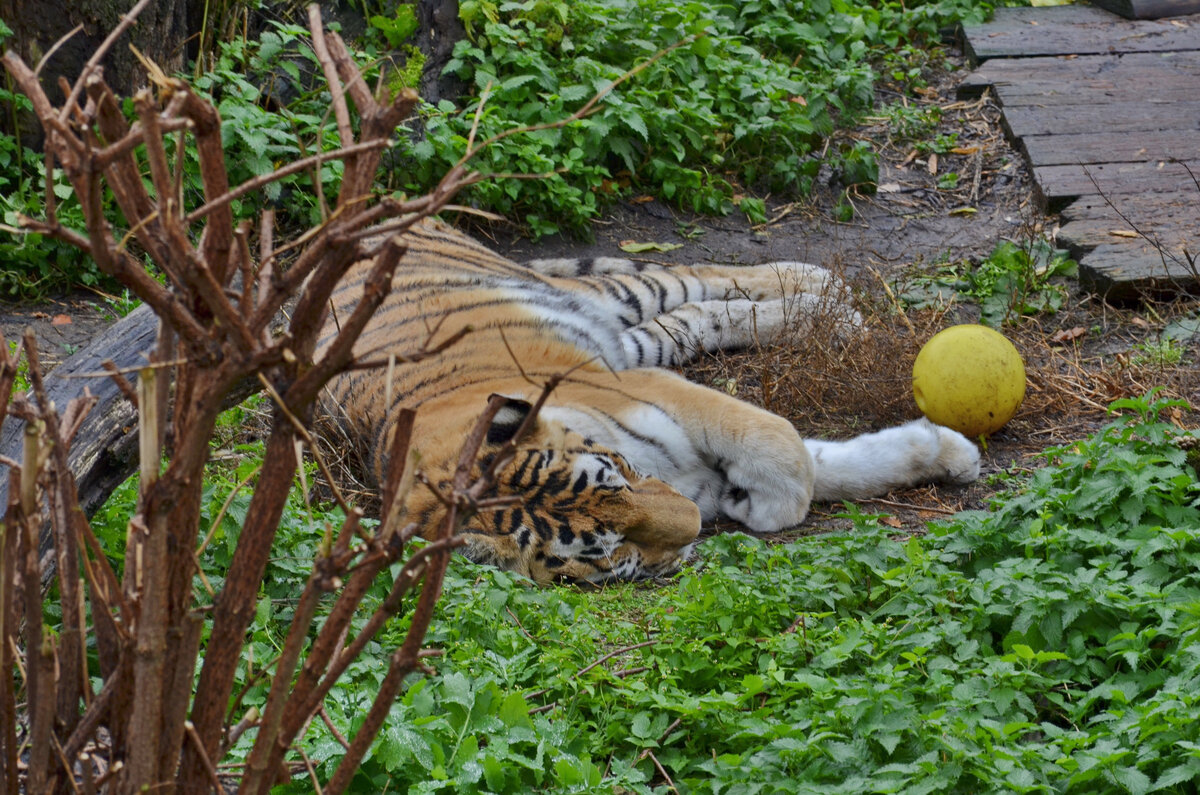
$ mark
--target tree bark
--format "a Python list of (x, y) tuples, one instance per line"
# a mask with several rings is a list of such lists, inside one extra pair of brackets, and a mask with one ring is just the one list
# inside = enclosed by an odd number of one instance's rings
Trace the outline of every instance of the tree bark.
[[(57, 42), (78, 26), (83, 27), (53, 52), (38, 74), (48, 96), (58, 105), (65, 99), (57, 87), (60, 75), (73, 83), (93, 52), (133, 4), (134, 0), (0, 0), (0, 16), (15, 34), (6, 46), (17, 51), (28, 64), (38, 64)], [(131, 49), (130, 44), (169, 74), (177, 72), (185, 65), (188, 11), (194, 0), (157, 0), (145, 9), (131, 30), (119, 39), (102, 63), (106, 81), (119, 96), (130, 96), (146, 83), (145, 73)], [(30, 118), (21, 122), (23, 139), (29, 143), (40, 142), (40, 127)]]
[(419, 89), (422, 98), (434, 105), (443, 98), (455, 100), (463, 93), (464, 86), (460, 80), (452, 75), (443, 75), (444, 68), (452, 56), (455, 44), (465, 37), (465, 30), (459, 18), (457, 0), (418, 0), (416, 12), (418, 22), (417, 45), (426, 58)]

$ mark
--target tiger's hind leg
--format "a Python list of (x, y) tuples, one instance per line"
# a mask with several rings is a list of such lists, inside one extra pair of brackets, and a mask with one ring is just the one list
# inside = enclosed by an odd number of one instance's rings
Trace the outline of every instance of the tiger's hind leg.
[(846, 304), (829, 300), (825, 296), (800, 293), (793, 297), (759, 301), (746, 299), (714, 300), (685, 303), (648, 321), (623, 331), (620, 336), (627, 362), (632, 366), (678, 366), (693, 360), (703, 352), (744, 349), (760, 343), (774, 342), (786, 332), (807, 333), (820, 325), (840, 338), (862, 331), (863, 322), (859, 313)]
[(664, 266), (653, 263), (636, 262), (629, 259), (614, 257), (578, 258), (545, 258), (530, 260), (523, 263), (529, 269), (544, 276), (564, 278), (576, 278), (620, 274), (630, 274), (662, 270)]

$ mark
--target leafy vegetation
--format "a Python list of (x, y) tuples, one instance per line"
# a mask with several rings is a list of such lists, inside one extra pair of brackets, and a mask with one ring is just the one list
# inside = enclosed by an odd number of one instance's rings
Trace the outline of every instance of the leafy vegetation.
[[(586, 234), (588, 221), (608, 202), (635, 189), (701, 212), (724, 213), (737, 207), (755, 221), (766, 220), (763, 199), (746, 195), (749, 190), (805, 192), (821, 169), (820, 144), (837, 124), (848, 124), (870, 107), (879, 68), (900, 84), (918, 84), (926, 54), (916, 46), (956, 20), (979, 20), (991, 7), (977, 0), (865, 3), (848, 0), (819, 0), (811, 4), (766, 0), (722, 6), (685, 0), (624, 0), (601, 2), (464, 0), (459, 10), (470, 36), (459, 44), (448, 70), (465, 82), (467, 96), (426, 108), (419, 139), (404, 137), (385, 186), (410, 193), (427, 190), (463, 153), (473, 125), (481, 139), (515, 127), (559, 121), (628, 71), (675, 46), (608, 97), (596, 111), (565, 128), (514, 136), (489, 147), (478, 162), (479, 169), (498, 174), (543, 174), (544, 180), (500, 179), (481, 183), (470, 191), (471, 203), (517, 217), (537, 236), (565, 229)], [(205, 48), (207, 71), (196, 71), (195, 86), (218, 100), (234, 181), (269, 173), (282, 164), (336, 145), (327, 99), (303, 28), (273, 21), (256, 40), (237, 38)], [(85, 256), (38, 235), (14, 235), (0, 240), (0, 295), (31, 298), (69, 283), (95, 285), (101, 277)], [(319, 222), (321, 197), (337, 188), (341, 161), (279, 181), (234, 203), (235, 216), (247, 219), (268, 203), (282, 210), (281, 222), (307, 226)], [(425, 60), (407, 41), (417, 26), (411, 6), (398, 2), (369, 15), (364, 54), (381, 62), (398, 51), (405, 65), (385, 72), (390, 87), (415, 86)], [(16, 231), (19, 214), (40, 215), (42, 159), (15, 136), (0, 135), (0, 206), (7, 228)], [(870, 146), (861, 144), (827, 151), (826, 159), (845, 185), (872, 191), (878, 170)], [(62, 222), (81, 229), (81, 213), (64, 180), (56, 188)], [(193, 152), (184, 176), (185, 192), (199, 192), (198, 166)], [(14, 115), (28, 108), (25, 99), (0, 89), (0, 100)]]
[[(430, 642), (446, 650), (433, 677), (412, 681), (355, 784), (364, 791), (457, 792), (666, 791), (666, 775), (679, 792), (1187, 792), (1200, 776), (1200, 731), (1195, 722), (1200, 664), (1200, 484), (1177, 427), (1157, 417), (1176, 403), (1146, 398), (1113, 404), (1123, 414), (1086, 441), (1047, 451), (1045, 467), (1027, 476), (1011, 476), (989, 510), (962, 514), (904, 538), (881, 517), (847, 509), (855, 529), (780, 545), (739, 535), (720, 535), (703, 543), (697, 564), (666, 586), (621, 586), (592, 592), (535, 588), (504, 572), (463, 564), (454, 567)], [(255, 672), (272, 659), (325, 525), (339, 517), (313, 510), (298, 497), (290, 504), (280, 535), (282, 546), (262, 586), (252, 657), (244, 663), (242, 709), (266, 698)], [(326, 702), (331, 722), (342, 731), (355, 727), (386, 666), (378, 657), (405, 628), (399, 620), (355, 666)], [(253, 473), (253, 455), (221, 469), (206, 514), (210, 521), (229, 502), (204, 558), (209, 578), (219, 578), (246, 489), (230, 500), (233, 485)], [(320, 770), (336, 761), (343, 749), (325, 727), (313, 725), (305, 749)]]
[[(0, 213), (2, 220), (0, 239), (0, 297), (8, 299), (36, 297), (66, 281), (95, 286), (100, 280), (99, 271), (89, 259), (73, 247), (39, 234), (22, 234), (18, 232), (20, 215), (36, 216), (43, 212), (45, 161), (39, 154), (25, 144), (19, 134), (0, 134)], [(65, 179), (56, 179), (53, 188), (61, 221), (77, 228), (83, 228), (82, 213)], [(30, 99), (0, 84), (0, 106), (8, 115), (4, 128), (20, 130), (17, 118), (32, 109)], [(0, 19), (0, 43), (12, 36), (12, 30)]]
[[(315, 153), (338, 148), (337, 132), (328, 114), (328, 94), (315, 84), (318, 68), (305, 28), (275, 22), (256, 41), (238, 39), (220, 44), (216, 65), (193, 82), (197, 90), (213, 95), (222, 118), (222, 139), (231, 169), (231, 184), (274, 172), (281, 163), (289, 163)], [(284, 221), (305, 228), (321, 223), (321, 196), (332, 194), (340, 182), (342, 161), (334, 160), (321, 164), (319, 186), (314, 184), (312, 172), (303, 172), (268, 184), (261, 194), (252, 194), (233, 203), (235, 218), (251, 218), (268, 203), (281, 209)], [(189, 157), (186, 189), (199, 192), (202, 188), (197, 158)]]
[(987, 258), (975, 265), (962, 261), (938, 266), (933, 273), (915, 278), (900, 292), (900, 297), (907, 305), (917, 308), (945, 304), (955, 300), (966, 300), (980, 305), (981, 323), (997, 328), (1022, 316), (1044, 313), (1052, 314), (1061, 308), (1068, 294), (1065, 282), (1060, 277), (1077, 276), (1077, 264), (1066, 256), (1065, 251), (1054, 248), (1045, 240), (1033, 239), (1021, 246), (1009, 241), (1001, 241)]
[[(909, 75), (895, 60), (909, 43), (936, 35), (938, 28), (960, 18), (979, 19), (991, 8), (985, 3), (955, 0), (927, 3), (759, 0), (724, 6), (684, 0), (623, 0), (596, 2), (470, 0), (459, 4), (470, 38), (459, 43), (449, 69), (486, 100), (478, 121), (481, 138), (520, 126), (560, 120), (627, 71), (674, 46), (587, 117), (561, 130), (546, 130), (504, 140), (483, 154), (482, 169), (495, 172), (548, 174), (539, 181), (505, 180), (476, 186), (472, 198), (481, 204), (524, 219), (535, 233), (582, 229), (606, 201), (633, 188), (707, 214), (729, 212), (741, 185), (776, 191), (807, 191), (822, 165), (814, 150), (837, 123), (848, 123), (872, 105), (876, 63), (890, 62), (890, 73), (908, 83), (919, 78), (919, 71)], [(428, 138), (414, 149), (419, 179), (438, 173), (462, 154), (468, 132), (476, 122), (476, 101), (457, 106), (445, 101), (426, 119)], [(835, 170), (844, 170), (840, 151), (831, 155)], [(869, 181), (854, 173), (852, 184)]]

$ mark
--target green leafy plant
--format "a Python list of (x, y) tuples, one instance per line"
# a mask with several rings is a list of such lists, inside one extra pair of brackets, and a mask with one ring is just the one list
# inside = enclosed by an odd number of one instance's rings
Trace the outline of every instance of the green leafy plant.
[(965, 262), (938, 265), (931, 274), (916, 278), (897, 293), (903, 302), (917, 308), (962, 299), (979, 304), (982, 324), (998, 327), (1025, 315), (1055, 312), (1061, 307), (1067, 295), (1067, 288), (1061, 278), (1077, 276), (1077, 264), (1044, 240), (1034, 239), (1021, 246), (1009, 241), (1001, 241), (987, 258), (973, 266)]
[[(310, 87), (317, 66), (304, 28), (275, 21), (256, 41), (238, 39), (220, 44), (215, 66), (195, 79), (196, 89), (212, 94), (222, 117), (222, 139), (231, 168), (230, 181), (235, 183), (274, 172), (279, 163), (297, 160), (314, 152), (337, 148), (337, 132), (327, 115), (328, 99), (322, 88)], [(320, 195), (332, 195), (341, 181), (342, 161), (330, 160), (319, 167), (320, 191), (309, 171), (267, 184), (263, 190), (232, 202), (235, 218), (249, 218), (267, 202), (281, 209), (281, 221), (307, 227), (321, 221)], [(186, 189), (200, 191), (199, 163), (194, 154), (189, 152)]]
[(878, 178), (878, 160), (870, 141), (856, 141), (842, 148), (832, 161), (832, 167), (839, 180), (849, 189), (865, 193), (874, 193)]
[[(97, 285), (102, 279), (93, 261), (72, 247), (39, 234), (28, 233), (20, 229), (20, 216), (37, 216), (42, 212), (45, 159), (23, 144), (18, 134), (0, 134), (0, 216), (2, 223), (0, 238), (0, 296), (11, 299), (41, 298), (49, 291), (71, 284)], [(83, 228), (82, 213), (66, 181), (56, 176), (53, 187), (59, 217), (65, 225)], [(6, 86), (0, 86), (0, 107), (7, 117), (7, 130), (21, 130), (21, 118), (32, 110), (32, 103), (22, 94), (13, 92)], [(0, 43), (12, 36), (12, 30), (0, 20)]]
[[(989, 791), (1188, 792), (1200, 778), (1200, 731), (1195, 724), (1200, 658), (1200, 485), (1184, 450), (1189, 436), (1158, 416), (1178, 403), (1149, 397), (1115, 402), (1119, 416), (1088, 440), (1046, 451), (1046, 466), (1023, 478), (1012, 477), (988, 510), (964, 513), (905, 538), (880, 515), (847, 508), (854, 530), (778, 545), (734, 534), (706, 540), (696, 565), (667, 585), (614, 587), (595, 592), (531, 588), (510, 574), (467, 564), (453, 567), (430, 641), (444, 650), (437, 677), (413, 683), (354, 783), (364, 791), (404, 785), (414, 792), (659, 791), (668, 783), (686, 792), (964, 792)], [(273, 624), (290, 610), (289, 595), (304, 573), (285, 550), (264, 581), (261, 614), (253, 629), (265, 658), (276, 643)], [(329, 718), (340, 731), (353, 726), (381, 668), (364, 657), (328, 699)], [(327, 729), (313, 725), (305, 749), (318, 771), (333, 767), (342, 749)], [(284, 531), (298, 558), (305, 558), (317, 536), (298, 501)], [(210, 551), (212, 576), (220, 576), (220, 555)]]
[(937, 184), (938, 189), (943, 190), (952, 190), (957, 189), (960, 175), (956, 172), (943, 172), (938, 175)]
[[(447, 69), (471, 85), (477, 98), (487, 97), (480, 110), (476, 98), (426, 109), (426, 139), (412, 146), (409, 190), (461, 157), (470, 130), (477, 125), (479, 139), (522, 125), (537, 125), (563, 118), (624, 73), (675, 45), (609, 97), (599, 109), (568, 127), (506, 138), (483, 153), (481, 166), (496, 173), (542, 174), (542, 180), (504, 180), (479, 184), (471, 193), (475, 203), (522, 218), (536, 235), (567, 229), (581, 232), (604, 204), (632, 188), (703, 213), (725, 213), (746, 187), (782, 192), (807, 192), (819, 172), (816, 145), (839, 123), (848, 123), (871, 106), (875, 73), (871, 61), (892, 49), (932, 35), (950, 19), (978, 18), (988, 7), (963, 0), (923, 4), (867, 3), (827, 0), (800, 5), (782, 0), (765, 0), (722, 6), (679, 0), (619, 0), (615, 2), (461, 2), (460, 15), (468, 32)], [(851, 167), (869, 166), (865, 154), (851, 153)], [(873, 175), (855, 173), (852, 185), (874, 183)]]
[(944, 154), (956, 148), (958, 144), (958, 133), (938, 134), (931, 139), (918, 140), (914, 142), (914, 147), (919, 153), (926, 154)]
[(1182, 341), (1173, 338), (1165, 337), (1157, 341), (1149, 341), (1136, 344), (1132, 347), (1135, 352), (1129, 360), (1133, 365), (1160, 369), (1178, 366), (1183, 362), (1186, 346)]
[(897, 142), (917, 142), (931, 137), (936, 130), (941, 118), (941, 108), (935, 105), (924, 105), (898, 101), (884, 108), (883, 117), (887, 123), (891, 137)]
[(370, 26), (381, 33), (392, 48), (398, 48), (409, 39), (418, 27), (414, 6), (403, 4), (397, 6), (392, 16), (385, 16), (380, 14), (372, 15), (369, 20)]

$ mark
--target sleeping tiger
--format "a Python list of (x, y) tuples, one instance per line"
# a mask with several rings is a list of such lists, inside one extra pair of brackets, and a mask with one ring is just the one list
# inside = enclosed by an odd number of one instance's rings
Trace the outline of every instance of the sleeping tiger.
[[(554, 390), (510, 466), (500, 473), (495, 496), (520, 495), (521, 501), (501, 510), (479, 513), (464, 530), (468, 558), (525, 574), (538, 583), (634, 580), (670, 574), (690, 555), (702, 522), (726, 516), (756, 533), (772, 533), (801, 523), (812, 501), (862, 498), (933, 480), (967, 483), (979, 476), (979, 452), (963, 435), (922, 420), (841, 442), (803, 440), (787, 420), (718, 391), (692, 383), (663, 368), (683, 364), (700, 352), (745, 347), (828, 309), (836, 278), (817, 266), (789, 262), (749, 267), (714, 266), (653, 267), (623, 259), (541, 260), (519, 266), (438, 222), (427, 221), (404, 234), (405, 253), (397, 269), (391, 292), (356, 344), (355, 357), (376, 359), (434, 345), (468, 324), (473, 331), (438, 357), (396, 367), (389, 387), (386, 369), (351, 371), (332, 381), (323, 402), (363, 451), (370, 479), (381, 482), (391, 430), (402, 407), (417, 409), (413, 439), (428, 481), (449, 484), (462, 443), (494, 393), (506, 398), (480, 450), (485, 456), (513, 438), (548, 377), (570, 371), (569, 377)], [(347, 317), (359, 298), (371, 261), (357, 263), (333, 297), (318, 351), (333, 339), (337, 316)], [(429, 489), (416, 488), (409, 501), (409, 515), (427, 527), (441, 508)], [(835, 319), (850, 333), (862, 325), (856, 311), (834, 302)]]

